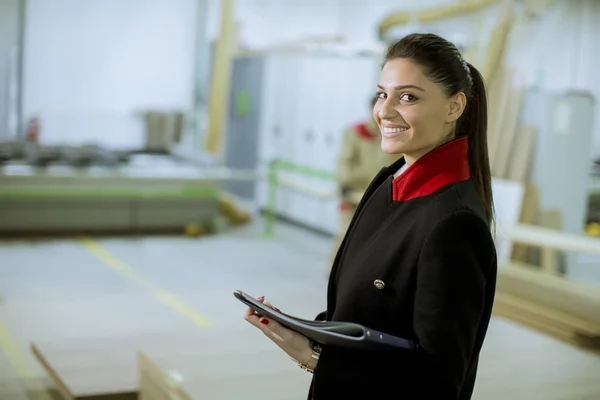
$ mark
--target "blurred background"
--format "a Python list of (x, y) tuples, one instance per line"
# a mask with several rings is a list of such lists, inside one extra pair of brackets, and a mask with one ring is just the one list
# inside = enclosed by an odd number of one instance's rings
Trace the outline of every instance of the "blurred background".
[[(474, 399), (600, 400), (600, 76), (600, 2), (589, 0), (236, 0), (0, 0), (0, 399), (306, 399), (310, 376), (243, 319), (244, 306), (231, 295), (236, 288), (267, 299), (289, 314), (310, 319), (325, 308), (326, 285), (333, 254), (369, 178), (383, 165), (370, 111), (385, 46), (411, 32), (434, 32), (452, 41), (486, 78), (489, 101), (489, 143), (497, 221), (498, 291), (491, 327), (482, 355)], [(346, 183), (344, 179), (361, 175), (362, 182)], [(340, 197), (341, 186), (352, 188)]]

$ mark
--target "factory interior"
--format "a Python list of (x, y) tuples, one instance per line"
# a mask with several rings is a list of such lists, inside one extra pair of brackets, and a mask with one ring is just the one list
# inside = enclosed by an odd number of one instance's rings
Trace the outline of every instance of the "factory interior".
[[(347, 130), (373, 120), (370, 99), (375, 95), (386, 46), (411, 33), (435, 33), (454, 43), (467, 61), (481, 70), (488, 92), (488, 144), (494, 201), (498, 270), (492, 318), (480, 358), (473, 400), (600, 400), (600, 1), (585, 0), (0, 0), (0, 400), (307, 399), (312, 376), (244, 319), (245, 306), (232, 294), (237, 290), (267, 299), (287, 314), (310, 320), (326, 309), (328, 279), (339, 236), (344, 234), (338, 179)], [(381, 151), (377, 136), (370, 150)]]

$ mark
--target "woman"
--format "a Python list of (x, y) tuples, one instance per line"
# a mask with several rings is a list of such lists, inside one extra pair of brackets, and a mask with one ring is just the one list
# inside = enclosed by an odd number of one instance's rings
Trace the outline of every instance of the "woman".
[(485, 87), (480, 73), (464, 60), (454, 45), (434, 34), (411, 34), (388, 48), (381, 73), (378, 100), (372, 112), (381, 132), (383, 152), (404, 155), (399, 161), (380, 171), (366, 191), (335, 259), (329, 282), (327, 309), (324, 316), (327, 320), (355, 322), (387, 333), (417, 341), (420, 348), (410, 351), (361, 351), (314, 344), (304, 337), (272, 321), (258, 317), (248, 308), (244, 317), (261, 330), (303, 367), (314, 372), (309, 398), (314, 400), (351, 398), (465, 400), (472, 397), (479, 355), (489, 323), (495, 290), (497, 263), (491, 228), (493, 217), (491, 181), (486, 139), (487, 109)]

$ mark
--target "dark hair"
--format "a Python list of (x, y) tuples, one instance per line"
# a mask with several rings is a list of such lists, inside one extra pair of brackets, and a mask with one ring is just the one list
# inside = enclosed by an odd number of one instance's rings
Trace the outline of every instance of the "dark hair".
[(466, 108), (457, 122), (455, 134), (455, 138), (468, 136), (468, 156), (471, 176), (479, 196), (484, 205), (485, 215), (489, 225), (493, 222), (493, 200), (491, 184), (491, 175), (487, 139), (487, 102), (486, 91), (483, 78), (478, 70), (472, 65), (466, 62), (455, 45), (435, 34), (410, 34), (390, 46), (385, 55), (384, 64), (394, 59), (403, 58), (409, 59), (423, 67), (426, 75), (433, 81), (441, 85), (448, 96), (463, 92), (467, 98)]

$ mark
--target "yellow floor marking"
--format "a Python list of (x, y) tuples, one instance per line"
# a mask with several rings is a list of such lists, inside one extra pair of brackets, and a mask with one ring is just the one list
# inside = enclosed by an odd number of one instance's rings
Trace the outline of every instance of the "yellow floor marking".
[[(5, 355), (12, 366), (20, 377), (28, 383), (39, 378), (35, 371), (31, 360), (19, 347), (13, 336), (4, 323), (0, 320), (0, 348)], [(44, 390), (40, 389), (35, 391), (34, 396), (35, 400), (51, 400), (50, 394)]]
[(80, 238), (79, 241), (89, 252), (93, 254), (108, 267), (119, 273), (123, 276), (139, 284), (151, 292), (155, 298), (177, 313), (188, 319), (197, 325), (203, 327), (211, 327), (212, 323), (208, 319), (197, 312), (191, 307), (172, 294), (162, 289), (157, 285), (141, 275), (129, 265), (121, 261), (111, 254), (98, 243), (89, 238)]

